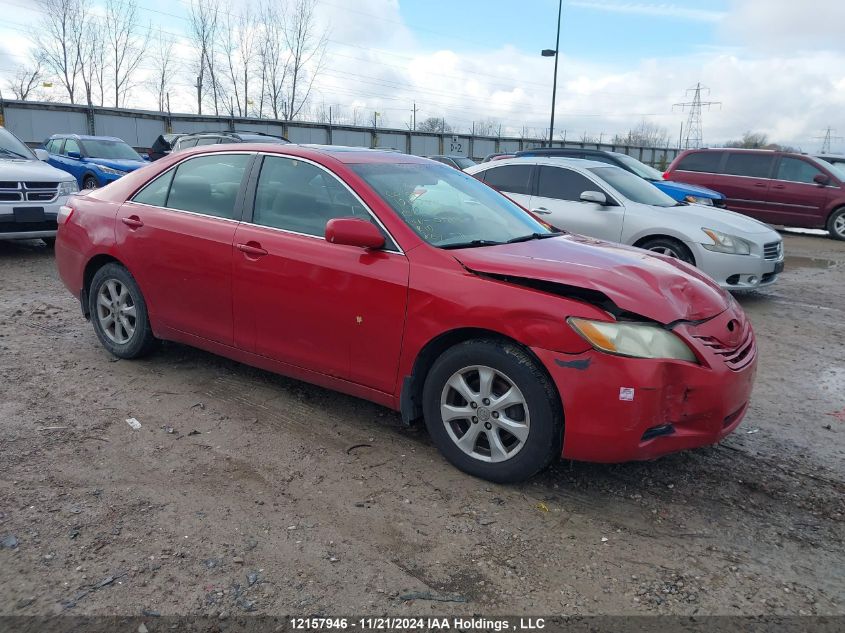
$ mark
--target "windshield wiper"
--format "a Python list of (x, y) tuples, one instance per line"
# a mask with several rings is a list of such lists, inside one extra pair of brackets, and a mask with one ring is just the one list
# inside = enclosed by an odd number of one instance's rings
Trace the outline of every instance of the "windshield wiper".
[(527, 235), (516, 237), (509, 240), (505, 243), (513, 243), (524, 242), (533, 240), (538, 239), (544, 239), (558, 236), (563, 235), (563, 232), (557, 231), (558, 232), (542, 233), (534, 233)]
[(484, 246), (499, 245), (506, 243), (493, 240), (477, 239), (472, 241), (453, 243), (439, 246), (443, 249), (451, 249), (468, 248)]
[(0, 147), (0, 151), (4, 152), (8, 154), (19, 158), (28, 159), (28, 157), (22, 154), (15, 152), (4, 147)]

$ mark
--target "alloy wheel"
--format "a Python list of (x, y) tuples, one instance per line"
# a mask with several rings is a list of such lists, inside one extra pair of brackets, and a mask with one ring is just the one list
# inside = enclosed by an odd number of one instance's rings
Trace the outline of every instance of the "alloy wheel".
[(441, 393), (440, 408), (441, 417), (450, 438), (464, 453), (476, 459), (487, 462), (502, 462), (512, 458), (521, 450), (527, 441), (530, 429), (530, 417), (525, 397), (513, 381), (502, 372), (487, 366), (479, 365), (463, 368), (454, 373), (446, 383)]
[(97, 316), (100, 326), (107, 337), (116, 344), (123, 345), (129, 342), (134, 335), (136, 327), (136, 308), (135, 303), (128, 288), (117, 279), (107, 279), (100, 287), (97, 297)]
[(673, 258), (682, 259), (679, 253), (674, 249), (670, 247), (666, 246), (656, 246), (649, 249), (649, 251)]
[(832, 226), (833, 231), (841, 238), (845, 239), (845, 213), (841, 213), (839, 216), (834, 219)]

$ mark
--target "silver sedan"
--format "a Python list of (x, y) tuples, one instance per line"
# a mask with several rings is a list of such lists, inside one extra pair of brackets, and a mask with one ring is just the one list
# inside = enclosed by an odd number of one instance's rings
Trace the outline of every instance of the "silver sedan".
[(783, 269), (784, 254), (781, 236), (767, 225), (742, 215), (708, 206), (679, 203), (646, 181), (615, 166), (587, 160), (560, 158), (516, 158), (471, 167), (465, 171), (500, 191), (550, 224), (558, 228), (608, 241), (624, 243), (689, 262), (704, 271), (727, 290), (748, 290), (772, 284)]

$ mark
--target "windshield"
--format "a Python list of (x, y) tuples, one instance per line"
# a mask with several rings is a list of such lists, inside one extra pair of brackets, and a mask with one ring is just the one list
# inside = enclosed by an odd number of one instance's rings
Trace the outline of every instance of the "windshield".
[(0, 158), (21, 158), (29, 160), (35, 159), (34, 155), (25, 144), (10, 132), (4, 128), (0, 128)]
[(815, 160), (828, 170), (833, 173), (834, 176), (842, 182), (845, 182), (845, 163), (832, 163), (820, 158), (816, 158)]
[(352, 165), (352, 169), (367, 182), (390, 207), (425, 241), (437, 247), (478, 246), (502, 243), (525, 236), (556, 235), (513, 202), (469, 175), (441, 164), (368, 163)]
[(462, 158), (458, 157), (453, 159), (458, 166), (462, 169), (466, 169), (476, 165), (474, 161), (468, 158)]
[(642, 178), (649, 180), (663, 180), (663, 174), (658, 170), (645, 164), (634, 158), (625, 154), (615, 153), (615, 156), (634, 173)]
[(614, 166), (589, 168), (589, 170), (619, 192), (626, 198), (634, 202), (644, 204), (661, 207), (670, 207), (678, 204), (674, 199), (662, 192), (646, 180)]
[(112, 159), (124, 159), (142, 161), (140, 155), (131, 147), (126, 143), (122, 141), (103, 140), (101, 139), (96, 140), (86, 139), (83, 143), (88, 156), (93, 158)]

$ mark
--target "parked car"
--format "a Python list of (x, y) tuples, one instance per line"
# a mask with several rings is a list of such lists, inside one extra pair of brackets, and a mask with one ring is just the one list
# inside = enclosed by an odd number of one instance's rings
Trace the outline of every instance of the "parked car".
[(486, 163), (492, 161), (500, 160), (510, 158), (512, 158), (516, 155), (512, 153), (493, 153), (486, 156), (482, 161), (482, 163)]
[(823, 160), (837, 168), (841, 171), (845, 170), (845, 154), (821, 154), (816, 156), (816, 158)]
[(78, 135), (74, 134), (54, 134), (44, 144), (49, 155), (48, 162), (53, 166), (74, 176), (80, 188), (85, 189), (98, 188), (116, 180), (128, 173), (148, 164), (146, 160), (124, 141), (115, 137)]
[(173, 143), (172, 151), (178, 151), (198, 146), (234, 143), (289, 143), (290, 141), (284, 137), (257, 132), (215, 131), (217, 132), (206, 132), (180, 135)]
[(476, 167), (467, 171), (503, 193), (548, 223), (560, 229), (641, 248), (675, 258), (696, 266), (709, 275), (723, 288), (733, 290), (755, 289), (774, 283), (783, 268), (783, 249), (781, 236), (767, 225), (729, 211), (693, 204), (680, 203), (631, 173), (606, 163), (566, 158), (524, 157)]
[(559, 157), (591, 160), (614, 165), (634, 174), (650, 182), (656, 187), (677, 201), (699, 204), (710, 206), (725, 207), (725, 196), (717, 191), (696, 185), (683, 182), (673, 182), (665, 180), (663, 174), (658, 170), (642, 162), (631, 156), (617, 152), (593, 149), (569, 148), (537, 148), (517, 152), (516, 157), (528, 156), (533, 157)]
[(828, 230), (830, 237), (845, 241), (845, 173), (826, 162), (805, 154), (765, 150), (721, 149), (701, 149), (682, 152), (670, 165), (666, 175), (668, 179), (688, 181), (718, 189), (726, 195), (727, 208), (771, 224)]
[[(738, 304), (705, 275), (683, 262), (618, 245), (553, 232), (510, 200), (463, 172), (415, 156), (362, 149), (249, 144), (241, 147), (207, 147), (175, 153), (109, 187), (72, 198), (61, 214), (56, 252), (57, 267), (64, 284), (80, 302), (104, 348), (119, 358), (135, 358), (152, 350), (157, 339), (174, 340), (397, 409), (406, 423), (423, 417), (433, 441), (453, 465), (477, 476), (500, 482), (524, 480), (558, 457), (603, 462), (649, 459), (674, 451), (715, 443), (734, 430), (746, 412), (755, 372), (756, 348), (751, 325)], [(422, 190), (452, 190), (458, 205), (425, 205)]]
[(476, 165), (476, 162), (469, 158), (461, 156), (434, 155), (428, 157), (428, 158), (447, 165), (459, 170), (463, 170)]
[(6, 128), (0, 126), (0, 239), (41, 239), (50, 246), (55, 240), (57, 223), (56, 218), (60, 206), (66, 203), (68, 196), (78, 190), (76, 180), (68, 174), (52, 167), (45, 162), (48, 153), (42, 149), (32, 150)]
[(169, 134), (160, 134), (153, 143), (149, 155), (150, 160), (153, 161), (160, 159), (169, 154), (173, 149), (173, 145), (177, 139), (185, 134), (179, 134), (169, 133)]

